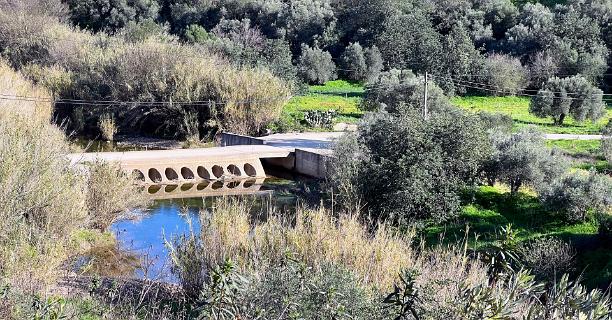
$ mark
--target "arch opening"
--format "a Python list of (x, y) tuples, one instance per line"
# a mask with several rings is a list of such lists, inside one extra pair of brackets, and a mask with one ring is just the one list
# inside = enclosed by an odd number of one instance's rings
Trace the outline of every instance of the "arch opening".
[(139, 169), (136, 169), (132, 170), (132, 177), (137, 180), (141, 181), (145, 181), (145, 177), (142, 171), (138, 170)]
[(207, 181), (200, 183), (196, 186), (196, 190), (199, 191), (201, 191), (205, 189), (209, 184), (209, 182)]
[(249, 179), (245, 181), (244, 180), (243, 187), (245, 188), (249, 188), (253, 186), (254, 184), (255, 186), (256, 180), (254, 179)]
[(148, 171), (148, 175), (151, 181), (158, 183), (162, 181), (162, 177), (160, 173), (157, 169), (153, 168), (150, 168)]
[(178, 178), (179, 178), (177, 173), (174, 169), (170, 168), (166, 168), (165, 171), (165, 175), (168, 180), (178, 180)]
[(212, 167), (212, 171), (213, 175), (217, 178), (220, 178), (224, 173), (224, 169), (220, 166), (219, 165), (215, 165)]
[(182, 179), (191, 180), (195, 178), (194, 174), (191, 169), (190, 169), (186, 167), (182, 167), (181, 170), (181, 176), (184, 178)]
[(181, 185), (181, 191), (187, 191), (191, 189), (194, 185), (193, 183), (189, 183)]
[(197, 173), (199, 177), (206, 180), (210, 180), (210, 175), (207, 169), (202, 166), (198, 166), (197, 169)]
[(178, 187), (178, 185), (166, 185), (164, 189), (165, 192), (168, 193), (169, 193), (177, 189)]
[(255, 177), (257, 174), (257, 172), (253, 165), (247, 163), (245, 164), (244, 165), (244, 171), (247, 175), (251, 177)]
[(211, 188), (213, 189), (211, 190), (218, 190), (222, 188), (224, 184), (222, 181), (217, 181), (215, 182), (214, 182)]
[(161, 190), (161, 186), (159, 185), (153, 185), (148, 188), (148, 193), (150, 194), (154, 194)]
[(227, 168), (228, 172), (233, 175), (237, 176), (241, 176), (241, 172), (239, 168), (235, 165), (234, 164), (230, 164)]
[(229, 188), (232, 189), (238, 187), (240, 185), (240, 181), (233, 181), (227, 184), (228, 189)]

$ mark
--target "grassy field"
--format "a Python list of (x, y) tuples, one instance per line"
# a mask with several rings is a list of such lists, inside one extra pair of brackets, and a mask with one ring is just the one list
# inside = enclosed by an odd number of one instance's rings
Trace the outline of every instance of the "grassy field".
[(597, 157), (601, 156), (601, 140), (547, 140), (546, 142), (548, 147), (555, 147), (565, 152), (566, 154), (574, 156), (586, 156)]
[(517, 197), (511, 198), (505, 187), (499, 186), (492, 187), (484, 186), (478, 188), (474, 194), (470, 195), (469, 204), (464, 206), (462, 214), (454, 221), (441, 225), (433, 225), (423, 230), (423, 235), (428, 243), (437, 243), (443, 234), (445, 241), (452, 242), (461, 241), (466, 235), (466, 227), (469, 231), (470, 246), (476, 248), (485, 246), (497, 239), (497, 232), (501, 227), (511, 224), (517, 235), (517, 240), (521, 242), (544, 236), (555, 236), (573, 244), (578, 250), (576, 260), (578, 272), (584, 272), (585, 279), (589, 279), (589, 285), (596, 286), (605, 286), (612, 281), (612, 253), (609, 249), (601, 248), (597, 240), (598, 224), (594, 221), (588, 221), (580, 223), (567, 223), (560, 217), (546, 210), (541, 204), (536, 195), (529, 192), (520, 193)]
[(293, 97), (285, 106), (282, 113), (281, 120), (275, 124), (276, 129), (280, 131), (305, 131), (328, 130), (330, 128), (316, 128), (308, 127), (304, 120), (304, 112), (312, 110), (318, 110), (323, 111), (336, 110), (339, 116), (335, 119), (334, 123), (357, 123), (364, 113), (359, 108), (361, 97), (364, 91), (363, 86), (357, 84), (353, 84), (342, 80), (328, 81), (325, 85), (315, 86), (310, 86), (308, 90), (305, 94)]
[[(357, 123), (364, 113), (359, 107), (364, 90), (363, 86), (342, 80), (328, 81), (325, 85), (310, 86), (305, 94), (293, 97), (284, 107), (281, 119), (275, 126), (278, 131), (308, 131), (325, 130), (325, 128), (309, 128), (304, 121), (304, 112), (311, 110), (336, 110), (339, 115), (334, 122)], [(568, 118), (562, 126), (554, 126), (551, 118), (539, 118), (529, 113), (529, 97), (490, 97), (470, 96), (468, 97), (455, 97), (451, 99), (453, 104), (464, 109), (476, 112), (480, 111), (504, 113), (509, 115), (513, 118), (516, 130), (529, 125), (537, 125), (544, 133), (589, 134), (598, 134), (612, 116), (612, 108), (608, 107), (606, 116), (594, 123), (590, 121), (580, 123)], [(566, 144), (555, 142), (558, 147), (574, 152), (591, 151), (595, 145), (581, 144)]]
[(578, 123), (572, 119), (567, 119), (562, 126), (554, 126), (551, 118), (539, 118), (529, 113), (529, 98), (523, 97), (481, 97), (472, 96), (468, 97), (455, 97), (451, 99), (452, 103), (457, 106), (464, 109), (476, 112), (480, 111), (493, 112), (508, 114), (513, 118), (516, 129), (529, 125), (537, 125), (543, 132), (548, 133), (583, 134), (598, 134), (606, 124), (609, 118), (612, 118), (612, 108), (607, 108), (607, 115), (595, 123), (588, 121), (582, 123)]

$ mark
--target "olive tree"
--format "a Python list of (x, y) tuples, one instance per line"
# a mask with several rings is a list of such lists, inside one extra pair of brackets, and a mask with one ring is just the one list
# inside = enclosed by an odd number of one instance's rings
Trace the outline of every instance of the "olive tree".
[(366, 120), (360, 125), (357, 133), (340, 141), (336, 147), (336, 157), (332, 165), (334, 176), (331, 182), (336, 184), (340, 198), (349, 201), (358, 202), (366, 207), (368, 215), (375, 219), (385, 220), (402, 225), (417, 223), (425, 219), (444, 221), (456, 216), (460, 210), (460, 194), (463, 188), (475, 182), (480, 165), (489, 153), (487, 135), (478, 118), (457, 109), (451, 109), (443, 113), (434, 113), (425, 122), (418, 111), (408, 110), (400, 114), (394, 114), (383, 112), (368, 115)]
[[(398, 113), (405, 109), (422, 110), (424, 93), (424, 78), (415, 76), (411, 71), (393, 69), (389, 71), (381, 73), (377, 81), (372, 82), (366, 85), (364, 96), (362, 102), (362, 108), (369, 111), (381, 110), (382, 109), (392, 113)], [(451, 107), (449, 100), (444, 94), (443, 90), (436, 85), (433, 81), (429, 81), (428, 92), (428, 109), (431, 113)]]
[(562, 214), (569, 221), (584, 221), (592, 214), (605, 213), (612, 205), (612, 179), (608, 176), (592, 172), (588, 174), (575, 173), (568, 175), (556, 180), (541, 191), (540, 196), (542, 203), (550, 210)]
[(322, 84), (327, 81), (336, 79), (336, 67), (333, 61), (330, 53), (319, 48), (312, 48), (307, 46), (303, 46), (301, 55), (298, 62), (298, 72), (304, 81), (309, 83)]
[(341, 58), (342, 63), (341, 65), (343, 69), (342, 72), (349, 80), (358, 81), (364, 80), (368, 72), (368, 68), (363, 48), (359, 43), (350, 43), (346, 48)]
[[(484, 66), (484, 80), (490, 87), (498, 88), (496, 93), (505, 95), (512, 94), (516, 94), (526, 87), (527, 83), (527, 79), (526, 72), (519, 59), (511, 57), (507, 55), (499, 54), (492, 54), (486, 58)], [(491, 92), (487, 92), (489, 95)]]
[(602, 90), (592, 85), (588, 80), (581, 76), (571, 76), (573, 77), (561, 78), (554, 77), (548, 80), (544, 86), (531, 101), (529, 111), (540, 118), (552, 117), (555, 125), (562, 125), (566, 117), (570, 116), (579, 121), (583, 121), (587, 119), (594, 121), (598, 120), (604, 115), (605, 109), (605, 105), (601, 98), (603, 94)]
[(546, 147), (543, 134), (530, 127), (513, 134), (495, 133), (491, 134), (491, 139), (493, 147), (493, 151), (485, 166), (485, 172), (488, 182), (491, 184), (497, 181), (506, 183), (510, 188), (511, 194), (515, 195), (521, 187), (526, 185), (539, 188), (547, 181), (551, 181), (556, 177), (560, 176), (567, 168), (566, 161)]
[(158, 1), (152, 0), (70, 0), (67, 1), (73, 22), (82, 28), (97, 31), (104, 30), (111, 31), (115, 31), (125, 26), (131, 21), (136, 22), (148, 19), (156, 19), (159, 9)]
[(384, 67), (383, 63), (384, 63), (381, 53), (377, 46), (373, 46), (365, 50), (366, 66), (367, 64), (366, 82), (370, 82), (374, 81), (378, 78)]
[(604, 156), (608, 162), (612, 162), (612, 120), (611, 118), (608, 122), (608, 123), (604, 129), (602, 131), (602, 135), (601, 148), (604, 155)]

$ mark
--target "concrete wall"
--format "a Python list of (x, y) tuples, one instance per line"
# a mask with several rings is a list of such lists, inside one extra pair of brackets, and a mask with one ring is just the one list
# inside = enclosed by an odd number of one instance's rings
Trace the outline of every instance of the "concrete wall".
[(248, 145), (263, 145), (264, 141), (257, 138), (252, 137), (248, 136), (235, 134), (231, 133), (221, 133), (220, 138), (221, 142), (221, 146), (225, 146)]
[(329, 150), (309, 150), (295, 149), (295, 166), (294, 170), (299, 173), (317, 178), (325, 178), (327, 175), (327, 171), (328, 163), (332, 156), (333, 151)]

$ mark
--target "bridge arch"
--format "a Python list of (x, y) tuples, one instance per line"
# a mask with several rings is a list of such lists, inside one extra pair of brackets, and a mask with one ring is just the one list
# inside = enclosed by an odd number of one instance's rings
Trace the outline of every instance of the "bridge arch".
[(193, 172), (190, 168), (186, 167), (182, 167), (181, 170), (181, 176), (186, 180), (191, 180), (195, 179), (195, 176)]

